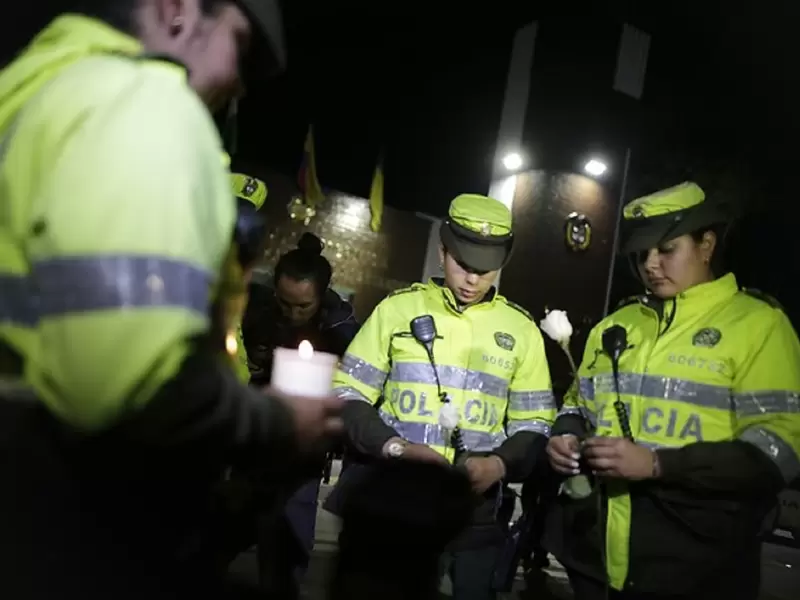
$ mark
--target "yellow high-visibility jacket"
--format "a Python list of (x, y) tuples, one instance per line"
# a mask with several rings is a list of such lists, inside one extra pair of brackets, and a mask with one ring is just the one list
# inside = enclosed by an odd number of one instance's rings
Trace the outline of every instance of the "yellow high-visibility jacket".
[(0, 342), (25, 359), (24, 381), (55, 416), (83, 430), (100, 430), (149, 403), (159, 389), (178, 373), (196, 338), (210, 331), (210, 307), (230, 248), (236, 213), (227, 172), (220, 162), (221, 140), (208, 110), (188, 84), (186, 70), (166, 61), (136, 58), (142, 49), (138, 41), (96, 20), (76, 15), (59, 16), (0, 76)]
[(433, 346), (436, 369), (443, 390), (459, 410), (461, 418), (459, 424), (466, 446), (472, 451), (492, 451), (518, 431), (533, 431), (548, 436), (556, 411), (542, 338), (537, 326), (525, 311), (496, 294), (479, 304), (460, 310), (450, 290), (432, 281), (398, 291), (380, 303), (353, 340), (333, 380), (336, 393), (349, 400), (376, 404), (383, 397), (379, 410), (381, 418), (404, 438), (413, 443), (427, 444), (452, 460), (454, 453), (445, 430), (439, 424), (440, 402), (435, 374), (424, 346), (412, 336), (410, 320), (423, 315), (433, 315), (438, 334)]
[[(572, 387), (558, 416), (584, 413), (596, 427), (595, 435), (622, 437), (620, 422), (613, 406), (616, 396), (611, 360), (602, 350), (602, 333), (611, 325), (622, 325), (627, 331), (628, 349), (621, 355), (619, 382), (621, 399), (627, 410), (635, 443), (654, 449), (672, 449), (703, 442), (745, 441), (762, 451), (776, 466), (788, 483), (800, 474), (800, 343), (786, 315), (777, 306), (739, 290), (733, 273), (713, 281), (698, 285), (665, 302), (645, 296), (610, 315), (591, 331), (579, 371), (580, 394)], [(629, 585), (629, 562), (640, 557), (630, 555), (631, 521), (638, 517), (631, 509), (630, 483), (611, 480), (607, 488), (609, 494), (606, 528), (607, 572), (611, 586), (618, 590)], [(633, 528), (640, 535), (658, 536), (643, 524)]]

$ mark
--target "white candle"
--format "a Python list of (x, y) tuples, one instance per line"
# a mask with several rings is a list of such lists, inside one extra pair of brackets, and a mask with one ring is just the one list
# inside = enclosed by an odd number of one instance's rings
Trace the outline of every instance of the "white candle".
[(278, 348), (274, 349), (274, 355), (271, 380), (271, 385), (279, 391), (289, 394), (301, 396), (320, 397), (327, 395), (331, 392), (333, 375), (339, 358), (332, 354), (315, 352), (310, 342), (304, 340), (300, 344), (298, 349)]

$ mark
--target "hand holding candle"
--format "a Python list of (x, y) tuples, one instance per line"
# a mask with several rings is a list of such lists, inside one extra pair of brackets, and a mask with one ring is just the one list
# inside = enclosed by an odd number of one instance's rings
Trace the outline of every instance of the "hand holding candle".
[(318, 451), (320, 442), (329, 435), (339, 433), (343, 425), (339, 416), (344, 402), (331, 394), (333, 374), (339, 358), (331, 354), (315, 352), (309, 341), (302, 341), (298, 349), (275, 348), (271, 384), (273, 397), (281, 402), (290, 410), (294, 423), (296, 441), (300, 449), (307, 451)]

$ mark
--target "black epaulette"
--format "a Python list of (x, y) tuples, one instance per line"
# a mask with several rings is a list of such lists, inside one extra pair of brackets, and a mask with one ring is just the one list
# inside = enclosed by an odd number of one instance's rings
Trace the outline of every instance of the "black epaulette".
[(624, 298), (616, 305), (614, 309), (615, 312), (629, 305), (637, 303), (641, 303), (644, 297), (646, 296), (642, 295), (635, 295)]
[(505, 299), (506, 304), (510, 307), (516, 310), (524, 315), (528, 320), (535, 322), (534, 318), (531, 313), (524, 308), (517, 304), (507, 299)]
[(759, 290), (751, 288), (742, 288), (741, 291), (746, 294), (752, 297), (762, 301), (766, 303), (772, 307), (782, 311), (785, 309), (783, 307), (776, 298)]
[(410, 286), (398, 289), (391, 292), (387, 295), (387, 298), (391, 298), (400, 295), (411, 292), (418, 291), (425, 289), (425, 285), (420, 283), (415, 283)]

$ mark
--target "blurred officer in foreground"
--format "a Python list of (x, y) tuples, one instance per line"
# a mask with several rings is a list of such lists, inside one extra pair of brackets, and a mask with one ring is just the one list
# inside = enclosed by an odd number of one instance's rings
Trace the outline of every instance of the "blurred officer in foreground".
[(223, 464), (242, 454), (284, 457), (296, 448), (311, 445), (337, 426), (338, 400), (285, 398), (251, 389), (238, 381), (225, 354), (225, 339), (238, 322), (228, 303), (259, 251), (258, 236), (240, 227), (219, 137), (209, 110), (223, 105), (241, 88), (238, 66), (252, 60), (267, 71), (284, 63), (280, 16), (274, 0), (99, 0), (85, 1), (82, 14), (63, 15), (50, 24), (0, 76), (0, 376), (0, 479), (9, 483), (0, 495), (0, 596), (20, 600), (47, 598), (173, 598), (198, 595), (190, 588), (203, 573), (174, 564), (178, 547), (203, 513), (211, 484)]
[(575, 475), (583, 468), (597, 475), (594, 494), (584, 499), (561, 497), (548, 521), (547, 546), (567, 568), (577, 600), (608, 598), (631, 599), (756, 600), (759, 590), (761, 533), (766, 515), (774, 508), (777, 493), (800, 473), (800, 343), (789, 321), (776, 302), (760, 293), (739, 289), (734, 274), (725, 271), (720, 260), (728, 216), (691, 182), (632, 201), (624, 210), (622, 246), (649, 292), (630, 300), (591, 331), (579, 371), (582, 395), (572, 388), (556, 421), (548, 448), (552, 466), (563, 475)]
[[(337, 394), (348, 401), (343, 414), (348, 439), (357, 450), (370, 457), (427, 461), (446, 465), (456, 463), (465, 470), (472, 484), (476, 506), (472, 525), (456, 540), (446, 558), (450, 563), (454, 597), (463, 600), (494, 598), (492, 582), (496, 561), (504, 540), (504, 528), (497, 518), (504, 483), (525, 479), (543, 450), (556, 412), (541, 334), (528, 313), (499, 295), (493, 285), (499, 269), (509, 260), (513, 239), (510, 210), (497, 200), (477, 195), (461, 195), (451, 203), (448, 218), (442, 223), (440, 255), (445, 277), (398, 291), (380, 303), (350, 345), (333, 380)], [(347, 499), (346, 478), (342, 477), (338, 493)], [(329, 506), (335, 511), (335, 495)]]

